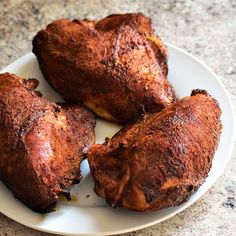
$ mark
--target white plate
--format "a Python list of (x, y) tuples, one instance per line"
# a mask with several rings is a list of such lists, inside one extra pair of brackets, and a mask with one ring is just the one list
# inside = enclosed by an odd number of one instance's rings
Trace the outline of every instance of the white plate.
[[(43, 216), (32, 211), (12, 196), (11, 192), (0, 182), (0, 191), (1, 195), (0, 208), (0, 212), (20, 223), (35, 229), (52, 233), (77, 235), (82, 234), (90, 234), (102, 235), (123, 233), (147, 227), (168, 219), (189, 206), (199, 199), (213, 184), (222, 172), (226, 165), (230, 157), (234, 143), (235, 137), (235, 121), (232, 106), (228, 94), (221, 83), (212, 71), (198, 60), (186, 52), (171, 45), (168, 45), (170, 54), (169, 57), (169, 79), (176, 91), (179, 98), (190, 95), (192, 89), (200, 88), (205, 89), (214, 97), (218, 100), (222, 111), (222, 116), (223, 130), (218, 149), (215, 155), (212, 168), (205, 182), (193, 196), (185, 203), (177, 207), (146, 213), (135, 212), (123, 209), (114, 209), (106, 205), (105, 201), (94, 194), (93, 189), (93, 182), (89, 173), (89, 168), (86, 160), (82, 164), (82, 170), (84, 178), (82, 182), (73, 188), (72, 195), (77, 196), (78, 201), (68, 202), (60, 202), (57, 211)], [(6, 71), (11, 72), (26, 78), (37, 78), (40, 82), (39, 90), (48, 98), (52, 100), (60, 100), (60, 98), (48, 85), (43, 78), (34, 55), (29, 53), (16, 61), (0, 72)], [(105, 121), (99, 120), (96, 127), (96, 136), (97, 142), (101, 143), (107, 135), (110, 137), (119, 129), (119, 126)]]

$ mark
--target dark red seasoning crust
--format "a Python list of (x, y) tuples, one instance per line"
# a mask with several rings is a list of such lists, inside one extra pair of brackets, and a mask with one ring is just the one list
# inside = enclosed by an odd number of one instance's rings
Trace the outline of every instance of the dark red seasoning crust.
[(15, 197), (19, 199), (32, 209), (39, 212), (43, 213), (51, 211), (55, 206), (58, 201), (58, 196), (61, 192), (69, 189), (74, 183), (78, 183), (81, 179), (80, 168), (80, 163), (84, 159), (89, 147), (94, 144), (95, 139), (94, 135), (95, 119), (94, 115), (81, 105), (58, 105), (43, 98), (34, 90), (38, 85), (38, 81), (34, 79), (29, 80), (25, 80), (9, 73), (0, 74), (0, 179), (7, 187), (11, 189)]
[(176, 101), (175, 93), (167, 78), (168, 69), (167, 62), (167, 49), (159, 37), (154, 35), (150, 19), (140, 13), (126, 14), (111, 15), (99, 21), (61, 19), (49, 24), (45, 30), (41, 30), (33, 39), (33, 52), (37, 57), (42, 72), (45, 78), (53, 87), (67, 102), (74, 103), (81, 101), (100, 116), (108, 120), (124, 123), (128, 122), (138, 114), (144, 111), (153, 112), (157, 112)]
[(123, 207), (140, 211), (155, 210), (179, 205), (187, 200), (191, 194), (197, 190), (207, 177), (211, 167), (214, 154), (217, 147), (222, 127), (220, 118), (221, 111), (216, 100), (214, 99), (203, 90), (194, 90), (191, 95), (179, 101), (158, 113), (150, 114), (145, 115), (133, 124), (127, 125), (112, 138), (101, 145), (97, 144), (90, 149), (88, 153), (88, 158), (91, 170), (95, 183), (95, 192), (114, 207)]

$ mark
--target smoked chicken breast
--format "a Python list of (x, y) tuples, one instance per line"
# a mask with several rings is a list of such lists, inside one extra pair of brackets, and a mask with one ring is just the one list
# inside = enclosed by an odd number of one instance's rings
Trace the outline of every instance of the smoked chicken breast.
[(81, 101), (97, 114), (105, 119), (121, 123), (125, 123), (144, 111), (153, 112), (157, 112), (174, 102), (176, 98), (173, 88), (167, 80), (168, 67), (167, 64), (167, 49), (159, 37), (154, 35), (150, 19), (140, 13), (134, 14), (123, 14), (111, 15), (99, 21), (59, 19), (55, 21), (47, 26), (45, 30), (41, 30), (33, 39), (33, 52), (37, 58), (42, 72), (45, 78), (53, 87), (67, 102), (76, 103)]
[(70, 105), (62, 105), (60, 106), (41, 97), (39, 92), (33, 90), (38, 86), (38, 81), (34, 79), (26, 80), (9, 73), (0, 74), (0, 179), (13, 193), (15, 197), (19, 199), (32, 209), (42, 213), (51, 211), (55, 206), (58, 200), (58, 194), (69, 189), (74, 184), (79, 182), (81, 178), (80, 169), (80, 163), (84, 158), (89, 147), (94, 144), (94, 133), (95, 119), (93, 114), (81, 105), (74, 106)]
[(107, 139), (105, 143), (101, 145), (96, 145), (91, 148), (88, 153), (88, 158), (92, 174), (95, 184), (95, 192), (106, 200), (112, 207), (123, 207), (135, 210), (142, 211), (166, 208), (179, 205), (188, 199), (191, 194), (197, 190), (207, 177), (211, 167), (214, 154), (217, 147), (219, 138), (221, 131), (221, 111), (216, 100), (214, 99), (204, 91), (198, 90), (194, 90), (191, 95), (179, 101), (158, 113), (146, 114), (134, 124), (129, 124), (121, 130), (111, 139)]

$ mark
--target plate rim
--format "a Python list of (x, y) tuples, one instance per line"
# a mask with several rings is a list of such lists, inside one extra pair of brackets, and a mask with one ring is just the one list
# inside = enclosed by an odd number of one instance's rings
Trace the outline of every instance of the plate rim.
[[(111, 235), (126, 233), (133, 231), (140, 230), (154, 225), (162, 222), (174, 216), (183, 211), (191, 205), (196, 202), (205, 195), (218, 179), (222, 174), (225, 168), (232, 156), (236, 138), (236, 121), (235, 112), (233, 108), (233, 104), (229, 94), (223, 83), (212, 69), (201, 60), (195, 56), (183, 49), (170, 43), (165, 42), (168, 48), (172, 48), (178, 51), (182, 54), (186, 55), (195, 61), (199, 64), (211, 74), (218, 83), (226, 96), (232, 116), (233, 123), (232, 136), (233, 137), (230, 142), (230, 148), (220, 171), (216, 174), (212, 183), (203, 190), (202, 193), (193, 200), (190, 199), (186, 202), (179, 206), (179, 208), (173, 212), (165, 216), (160, 219), (156, 220), (137, 226), (130, 227), (122, 230), (111, 231), (103, 232), (99, 232), (94, 234), (88, 233), (71, 233), (68, 235)], [(38, 231), (54, 234), (63, 235), (67, 235), (69, 234), (63, 232), (42, 228), (36, 225), (29, 224), (23, 220), (13, 216), (9, 216), (6, 211), (4, 213), (0, 210), (1, 213), (11, 219), (20, 224)], [(18, 63), (22, 60), (22, 63), (34, 54), (31, 51), (12, 62), (8, 65), (1, 69), (0, 74), (13, 64)]]

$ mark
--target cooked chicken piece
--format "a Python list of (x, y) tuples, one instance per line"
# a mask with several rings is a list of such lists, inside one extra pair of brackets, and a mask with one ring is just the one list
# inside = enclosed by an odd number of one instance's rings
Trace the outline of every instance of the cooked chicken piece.
[(88, 153), (88, 158), (91, 170), (95, 183), (95, 192), (114, 207), (122, 207), (141, 211), (159, 209), (176, 206), (186, 201), (191, 194), (197, 190), (207, 177), (211, 167), (214, 154), (217, 147), (219, 138), (221, 131), (221, 111), (217, 102), (207, 92), (199, 90), (194, 90), (191, 96), (183, 99), (170, 106), (159, 113), (147, 114), (136, 123), (128, 125), (116, 134), (112, 139), (108, 140), (102, 145), (96, 145), (91, 148)]
[(11, 189), (15, 197), (19, 199), (32, 209), (42, 213), (51, 211), (55, 206), (58, 201), (58, 195), (62, 192), (68, 190), (74, 183), (78, 183), (81, 179), (80, 170), (80, 164), (84, 157), (89, 147), (94, 144), (94, 133), (95, 119), (93, 114), (85, 108), (81, 106), (64, 105), (60, 106), (39, 96), (39, 92), (33, 91), (38, 85), (38, 81), (34, 79), (26, 80), (20, 78), (12, 74), (6, 73), (0, 75), (0, 178), (7, 187)]
[(81, 101), (97, 114), (105, 119), (121, 123), (125, 123), (143, 111), (153, 112), (157, 112), (174, 102), (176, 98), (173, 88), (166, 79), (168, 70), (167, 63), (167, 49), (159, 37), (154, 35), (154, 31), (151, 26), (151, 20), (140, 13), (136, 14), (111, 15), (99, 21), (79, 20), (60, 19), (48, 25), (46, 29), (39, 32), (33, 40), (33, 51), (37, 58), (42, 72), (45, 78), (53, 87), (67, 102), (74, 103)]

